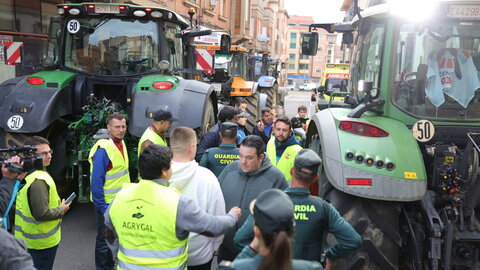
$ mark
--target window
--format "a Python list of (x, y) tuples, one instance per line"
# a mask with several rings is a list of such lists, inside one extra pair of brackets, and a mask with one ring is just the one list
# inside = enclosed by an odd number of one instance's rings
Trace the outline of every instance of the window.
[(320, 56), (316, 57), (316, 62), (320, 62), (324, 59)]
[(331, 36), (328, 37), (328, 42), (329, 44), (333, 44), (335, 40), (335, 38)]
[(307, 55), (303, 55), (301, 54), (299, 58), (300, 59), (309, 59), (309, 56)]
[(289, 62), (295, 61), (295, 57), (296, 59), (295, 55), (296, 54), (289, 54)]
[(319, 35), (319, 41), (323, 41), (324, 40), (324, 36), (323, 35)]
[(318, 51), (323, 51), (323, 47), (321, 46), (319, 46), (318, 49)]
[(315, 71), (317, 73), (321, 73), (322, 71), (322, 69), (320, 68), (316, 68)]
[(299, 64), (299, 69), (302, 70), (308, 70), (309, 69), (309, 65), (307, 64)]
[(327, 53), (328, 57), (329, 56), (332, 54), (332, 50), (330, 48)]
[(290, 47), (291, 49), (295, 49), (296, 48), (297, 38), (297, 33), (290, 33)]
[(290, 63), (289, 65), (289, 69), (292, 70), (296, 69), (295, 68), (295, 64)]
[(179, 26), (174, 24), (166, 23), (166, 28), (165, 32), (167, 49), (167, 55), (168, 59), (167, 59), (170, 63), (171, 67), (176, 68), (183, 68), (182, 42), (181, 38), (177, 38), (177, 36), (180, 32)]
[[(380, 86), (379, 85), (381, 60), (383, 50), (384, 36), (384, 25), (379, 23), (375, 24), (370, 21), (365, 21), (363, 26), (366, 30), (364, 35), (359, 35), (358, 40), (358, 45), (352, 55), (351, 82), (351, 86), (353, 86), (353, 91), (356, 92), (356, 87), (359, 80), (372, 81), (374, 89)], [(359, 93), (359, 95), (364, 95), (364, 93)]]

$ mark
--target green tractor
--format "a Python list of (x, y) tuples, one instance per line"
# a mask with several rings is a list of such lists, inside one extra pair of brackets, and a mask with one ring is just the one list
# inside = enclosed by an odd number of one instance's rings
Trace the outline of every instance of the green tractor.
[[(356, 0), (352, 2), (355, 18), (350, 23), (355, 32), (344, 35), (354, 46), (351, 64), (351, 75), (348, 87), (351, 94), (344, 101), (349, 107), (324, 109), (313, 116), (307, 132), (306, 145), (319, 153), (324, 161), (320, 172), (319, 189), (312, 190), (333, 204), (363, 237), (363, 246), (346, 260), (335, 263), (335, 269), (480, 269), (480, 166), (479, 162), (480, 142), (480, 1), (370, 1), (361, 11)], [(316, 55), (319, 36), (315, 31), (303, 35), (302, 50), (304, 55)], [(416, 13), (424, 21), (414, 21)]]
[(93, 136), (99, 128), (105, 127), (105, 118), (110, 112), (122, 110), (127, 115), (129, 135), (128, 142), (129, 155), (134, 159), (130, 167), (135, 168), (137, 141), (152, 120), (153, 112), (159, 109), (168, 109), (179, 119), (173, 126), (189, 126), (200, 134), (216, 123), (217, 103), (213, 87), (208, 84), (186, 78), (193, 78), (194, 48), (190, 43), (195, 36), (210, 34), (211, 31), (189, 31), (191, 24), (174, 12), (161, 8), (123, 4), (87, 2), (57, 5), (58, 16), (51, 19), (48, 46), (43, 71), (31, 75), (10, 79), (0, 84), (0, 144), (2, 148), (22, 145), (26, 136), (38, 134), (50, 140), (54, 153), (52, 163), (49, 169), (55, 179), (70, 187), (79, 185), (80, 200), (88, 200), (89, 172), (87, 158), (88, 152), (94, 141)]

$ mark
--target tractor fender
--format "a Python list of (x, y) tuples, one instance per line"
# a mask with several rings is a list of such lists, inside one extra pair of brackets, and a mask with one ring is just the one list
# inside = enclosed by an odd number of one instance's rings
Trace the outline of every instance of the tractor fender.
[[(350, 109), (334, 108), (323, 110), (313, 115), (307, 133), (307, 144), (312, 145), (313, 139), (317, 134), (320, 145), (324, 172), (328, 180), (336, 189), (349, 194), (365, 198), (390, 201), (413, 201), (421, 199), (425, 194), (427, 185), (425, 167), (420, 149), (407, 127), (397, 120), (380, 117), (385, 125), (380, 127), (389, 132), (389, 137), (375, 138), (350, 133), (339, 129), (339, 120), (352, 120), (346, 116)], [(382, 160), (386, 163), (393, 160), (396, 169), (389, 171), (385, 167), (379, 168), (374, 165), (366, 165), (366, 157), (372, 157), (375, 161)], [(345, 155), (349, 152), (364, 156), (364, 162), (358, 162), (354, 159), (349, 161)], [(371, 185), (357, 185), (348, 181), (352, 179), (371, 179)], [(368, 119), (356, 119), (353, 120), (359, 123), (363, 120), (368, 124)], [(379, 117), (375, 115), (377, 122)]]
[[(133, 136), (141, 137), (146, 128), (150, 125), (153, 120), (152, 117), (154, 112), (159, 109), (165, 109), (170, 111), (178, 120), (173, 122), (172, 129), (178, 126), (186, 126), (194, 129), (201, 127), (205, 112), (204, 108), (206, 107), (208, 102), (212, 102), (213, 109), (217, 110), (216, 100), (213, 86), (199, 81), (193, 80), (180, 79), (174, 90), (154, 91), (134, 91), (132, 98), (132, 102), (129, 114), (129, 131)], [(218, 114), (214, 112), (215, 117)]]
[(262, 76), (258, 78), (258, 83), (259, 87), (274, 87), (272, 86), (276, 83), (276, 79), (274, 77), (270, 76)]
[(71, 99), (72, 77), (62, 83), (56, 85), (62, 85), (58, 88), (52, 87), (37, 87), (26, 84), (26, 77), (22, 77), (9, 80), (3, 83), (0, 87), (0, 101), (2, 101), (0, 106), (0, 128), (6, 131), (16, 133), (36, 133), (42, 131), (56, 120), (61, 117), (72, 113)]

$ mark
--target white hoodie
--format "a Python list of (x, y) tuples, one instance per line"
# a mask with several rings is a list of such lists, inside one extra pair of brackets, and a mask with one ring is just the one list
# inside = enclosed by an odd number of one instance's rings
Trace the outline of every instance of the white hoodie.
[[(199, 166), (195, 160), (188, 162), (172, 162), (172, 168), (173, 174), (169, 181), (171, 187), (179, 190), (181, 194), (195, 201), (203, 210), (212, 215), (225, 215), (225, 201), (218, 181), (215, 175), (209, 170), (203, 167)], [(205, 264), (212, 258), (214, 251), (218, 249), (223, 240), (223, 235), (216, 237), (207, 237), (190, 231), (188, 245), (188, 259), (187, 264), (190, 266)]]

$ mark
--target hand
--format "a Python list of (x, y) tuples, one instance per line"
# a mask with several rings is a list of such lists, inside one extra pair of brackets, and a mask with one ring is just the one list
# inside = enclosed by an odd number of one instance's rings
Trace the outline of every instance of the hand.
[[(13, 179), (23, 180), (27, 173), (25, 172), (20, 174), (15, 172), (13, 172), (6, 168), (5, 164), (3, 164), (1, 169), (2, 173), (3, 176), (6, 177)], [(19, 156), (13, 156), (9, 161), (9, 162), (14, 163), (19, 163), (22, 165), (23, 165), (23, 161), (21, 164), (20, 161), (21, 160)]]
[(236, 206), (232, 208), (230, 208), (232, 209), (228, 212), (231, 213), (237, 216), (237, 220), (240, 219), (241, 215), (241, 208), (240, 208)]
[(327, 258), (325, 261), (325, 265), (324, 270), (331, 270), (333, 266), (333, 261)]
[(262, 121), (260, 121), (257, 123), (257, 127), (260, 132), (263, 132), (264, 130), (264, 125)]
[(72, 202), (70, 202), (67, 204), (65, 204), (65, 199), (62, 199), (62, 201), (60, 207), (63, 211), (64, 214), (68, 211)]

